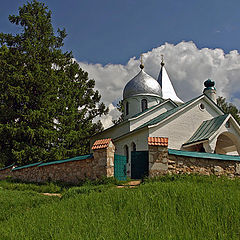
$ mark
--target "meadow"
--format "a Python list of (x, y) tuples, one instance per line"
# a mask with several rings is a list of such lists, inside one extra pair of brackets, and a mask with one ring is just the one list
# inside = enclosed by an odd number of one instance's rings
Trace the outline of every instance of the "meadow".
[[(43, 185), (39, 185), (0, 181), (0, 239), (92, 239), (165, 239), (236, 239), (240, 239), (240, 179), (232, 180), (225, 178), (198, 176), (167, 176), (155, 179), (147, 179), (139, 186), (135, 188), (116, 188), (115, 183), (110, 181), (94, 183), (88, 182), (79, 186), (66, 186), (50, 183)], [(50, 196), (40, 194), (45, 191), (62, 193), (62, 197)]]

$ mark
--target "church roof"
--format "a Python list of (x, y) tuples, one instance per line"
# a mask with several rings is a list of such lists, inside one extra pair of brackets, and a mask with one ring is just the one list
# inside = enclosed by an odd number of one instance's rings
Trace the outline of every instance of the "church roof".
[(157, 108), (162, 105), (168, 102), (169, 102), (175, 107), (179, 106), (178, 105), (170, 99), (165, 99), (167, 100), (162, 100), (164, 101), (158, 104), (153, 106), (146, 109), (142, 112), (140, 112), (131, 117), (130, 119), (132, 119), (142, 115), (142, 114), (146, 114), (144, 113), (151, 111), (153, 109)]
[(203, 96), (203, 95), (200, 96), (195, 98), (177, 107), (167, 111), (168, 112), (165, 112), (145, 123), (138, 127), (136, 130), (144, 127), (154, 125), (158, 123), (177, 112), (189, 105), (193, 102), (199, 98)]
[(209, 139), (220, 127), (229, 115), (230, 114), (226, 114), (214, 118), (210, 120), (207, 120), (203, 122), (192, 136), (183, 146), (186, 146), (195, 143), (204, 141)]
[(126, 98), (138, 95), (152, 95), (156, 96), (161, 97), (161, 88), (158, 82), (144, 71), (145, 70), (141, 70), (138, 74), (127, 83), (124, 89), (123, 94), (123, 99), (127, 99)]
[(183, 102), (177, 95), (172, 84), (170, 79), (166, 70), (163, 61), (161, 64), (160, 74), (159, 72), (158, 81), (162, 89), (162, 97), (163, 99), (167, 99), (169, 98), (174, 101), (178, 102), (183, 103)]

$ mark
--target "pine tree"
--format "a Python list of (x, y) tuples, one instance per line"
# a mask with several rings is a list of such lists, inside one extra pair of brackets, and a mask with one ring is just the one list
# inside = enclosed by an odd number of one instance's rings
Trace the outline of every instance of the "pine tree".
[(226, 102), (226, 99), (220, 96), (217, 99), (217, 105), (220, 106), (225, 113), (230, 113), (235, 119), (238, 123), (239, 125), (240, 123), (240, 112), (236, 106), (231, 103)]
[(120, 100), (117, 104), (117, 109), (120, 113), (121, 114), (118, 119), (112, 121), (114, 125), (116, 125), (124, 121), (124, 109), (123, 100)]
[(44, 161), (57, 160), (78, 155), (87, 153), (89, 150), (89, 137), (95, 133), (102, 130), (101, 122), (93, 123), (93, 119), (99, 115), (106, 114), (108, 110), (100, 100), (99, 92), (94, 90), (95, 81), (88, 78), (88, 74), (82, 70), (74, 60), (71, 52), (62, 52), (63, 41), (66, 36), (65, 30), (58, 30), (55, 36), (51, 21), (51, 12), (44, 4), (35, 0), (26, 4), (19, 8), (19, 15), (9, 15), (10, 22), (20, 26), (22, 31), (17, 35), (0, 33), (0, 150), (0, 162), (6, 165), (13, 163), (24, 164), (39, 161)]

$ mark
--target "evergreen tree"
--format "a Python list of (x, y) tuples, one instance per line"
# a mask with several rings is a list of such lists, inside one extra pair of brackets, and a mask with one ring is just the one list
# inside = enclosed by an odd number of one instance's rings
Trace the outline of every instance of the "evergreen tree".
[(116, 125), (124, 121), (124, 109), (123, 100), (120, 100), (117, 105), (117, 109), (121, 114), (118, 119), (114, 120), (112, 120), (113, 124)]
[(88, 79), (88, 74), (82, 70), (74, 60), (71, 52), (62, 52), (63, 41), (66, 36), (65, 30), (58, 30), (55, 36), (51, 21), (51, 12), (44, 4), (35, 0), (20, 7), (18, 16), (10, 15), (9, 18), (10, 22), (20, 26), (22, 31), (17, 35), (0, 33), (0, 150), (0, 162), (7, 166), (12, 163), (25, 164), (38, 161), (52, 161), (87, 153), (89, 152), (89, 137), (95, 133), (102, 130), (101, 122), (93, 123), (93, 119), (99, 115), (106, 114), (108, 110), (100, 100), (99, 92), (94, 90), (95, 81)]
[(231, 103), (226, 102), (226, 99), (222, 97), (219, 96), (217, 99), (217, 105), (220, 106), (225, 113), (230, 113), (235, 119), (238, 123), (239, 125), (240, 123), (240, 112), (236, 106)]

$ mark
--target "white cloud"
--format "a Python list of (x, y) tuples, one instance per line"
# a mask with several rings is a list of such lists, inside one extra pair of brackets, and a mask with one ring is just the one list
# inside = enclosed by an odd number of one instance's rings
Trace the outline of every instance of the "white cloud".
[(119, 119), (117, 118), (121, 115), (120, 114), (116, 107), (115, 108), (113, 104), (109, 104), (108, 106), (109, 110), (109, 114), (105, 116), (103, 116), (101, 117), (101, 121), (103, 125), (103, 126), (105, 129), (113, 125), (113, 122), (112, 121), (116, 119)]
[[(193, 42), (180, 42), (179, 44), (175, 45), (167, 43), (151, 50), (143, 55), (143, 58), (146, 72), (155, 78), (157, 78), (160, 69), (161, 55), (163, 53), (166, 68), (169, 74), (176, 91), (179, 97), (184, 100), (188, 100), (201, 94), (203, 89), (203, 83), (206, 79), (210, 78), (216, 82), (217, 94), (226, 97), (228, 101), (231, 101), (239, 107), (240, 107), (240, 91), (239, 87), (240, 75), (240, 54), (235, 50), (225, 54), (222, 49), (210, 49), (208, 48), (198, 49)], [(112, 103), (122, 98), (122, 92), (125, 85), (130, 79), (136, 75), (139, 70), (139, 60), (134, 57), (130, 59), (126, 65), (109, 64), (105, 66), (98, 64), (79, 63), (82, 68), (89, 73), (89, 77), (95, 79), (97, 88), (102, 96), (102, 101), (111, 108), (109, 116), (103, 118), (104, 126), (106, 127), (110, 125), (111, 120), (117, 118), (117, 111), (113, 107)]]

